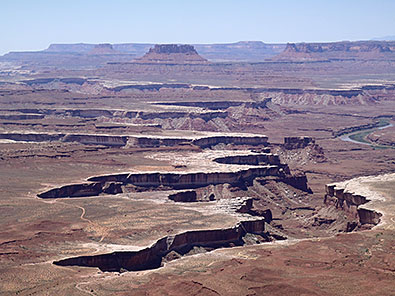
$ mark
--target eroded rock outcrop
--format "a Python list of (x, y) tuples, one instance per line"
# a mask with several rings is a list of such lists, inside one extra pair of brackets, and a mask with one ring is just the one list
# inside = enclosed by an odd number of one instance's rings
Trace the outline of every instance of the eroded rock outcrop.
[(196, 202), (197, 200), (197, 195), (196, 191), (181, 191), (183, 192), (178, 192), (174, 194), (169, 195), (168, 198), (176, 202)]
[(352, 217), (358, 220), (361, 225), (368, 224), (377, 225), (380, 221), (381, 213), (365, 207), (360, 206), (369, 202), (368, 198), (364, 196), (356, 194), (347, 190), (343, 185), (339, 184), (327, 184), (326, 187), (326, 193), (324, 201), (326, 204), (333, 205), (337, 208), (341, 209), (345, 211)]
[(307, 163), (311, 162), (316, 163), (321, 163), (327, 160), (325, 153), (323, 149), (320, 145), (316, 143), (314, 138), (308, 137), (285, 137), (283, 144), (270, 144), (274, 152), (278, 154), (282, 162), (288, 164), (292, 167), (297, 168), (301, 168), (300, 166)]
[(315, 144), (315, 140), (313, 138), (309, 137), (284, 137), (284, 143), (283, 145), (285, 149), (289, 149), (290, 150), (295, 149), (299, 149), (307, 147), (308, 145)]
[(273, 220), (273, 218), (272, 213), (270, 209), (265, 209), (263, 210), (259, 208), (255, 208), (254, 205), (254, 201), (256, 200), (252, 198), (248, 198), (243, 204), (237, 211), (237, 212), (241, 213), (245, 213), (249, 214), (253, 216), (257, 216), (264, 217), (266, 222), (269, 223)]

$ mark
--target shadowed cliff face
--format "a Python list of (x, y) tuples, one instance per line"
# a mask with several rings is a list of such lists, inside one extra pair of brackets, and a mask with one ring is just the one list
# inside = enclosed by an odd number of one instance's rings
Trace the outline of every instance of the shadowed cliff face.
[[(256, 220), (254, 221), (244, 221), (231, 228), (210, 230), (192, 231), (185, 232), (174, 236), (167, 236), (159, 240), (152, 246), (136, 252), (115, 252), (107, 254), (88, 256), (81, 256), (53, 262), (55, 265), (66, 266), (77, 266), (96, 267), (103, 271), (135, 271), (153, 269), (161, 267), (164, 260), (170, 261), (172, 259), (177, 259), (183, 255), (187, 255), (193, 249), (199, 249), (204, 252), (213, 250), (219, 248), (239, 246), (246, 244), (244, 237), (248, 234), (255, 236), (255, 242), (259, 243), (270, 239), (265, 234), (265, 220)], [(166, 257), (171, 252), (172, 258)]]
[(371, 201), (364, 196), (356, 194), (349, 192), (347, 192), (345, 188), (338, 188), (336, 184), (331, 184), (326, 186), (325, 203), (330, 204), (334, 204), (338, 208), (342, 209), (348, 213), (353, 217), (357, 219), (360, 225), (370, 224), (371, 225), (376, 225), (380, 223), (380, 218), (382, 214), (376, 211), (370, 209), (364, 208), (359, 207)]
[(119, 146), (123, 146), (128, 145), (133, 147), (148, 148), (175, 146), (181, 144), (192, 144), (201, 148), (208, 148), (220, 144), (242, 145), (259, 146), (267, 146), (267, 136), (210, 136), (191, 139), (168, 137), (170, 138), (160, 137), (130, 136), (97, 134), (67, 134), (43, 133), (9, 132), (11, 133), (0, 133), (0, 139), (8, 139), (16, 141), (21, 141), (44, 142), (49, 141), (76, 142), (88, 145)]

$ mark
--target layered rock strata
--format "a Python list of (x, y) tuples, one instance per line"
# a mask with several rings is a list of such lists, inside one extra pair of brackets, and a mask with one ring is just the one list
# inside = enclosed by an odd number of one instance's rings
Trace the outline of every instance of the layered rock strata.
[(124, 174), (118, 175), (109, 175), (89, 178), (88, 181), (99, 182), (118, 181), (128, 184), (144, 187), (156, 187), (163, 186), (178, 189), (182, 189), (202, 187), (212, 184), (221, 184), (225, 183), (234, 184), (238, 184), (241, 182), (247, 182), (257, 177), (272, 176), (285, 177), (285, 172), (277, 166), (268, 165), (266, 166), (257, 167), (231, 172), (218, 172), (206, 173), (202, 172), (190, 173), (131, 173), (126, 178)]
[(226, 164), (241, 164), (256, 165), (267, 164), (280, 165), (280, 159), (278, 155), (270, 153), (259, 153), (261, 154), (242, 155), (228, 156), (216, 158), (213, 160), (216, 162)]
[(339, 208), (345, 211), (358, 221), (362, 225), (367, 224), (371, 224), (376, 225), (380, 223), (380, 218), (382, 214), (374, 210), (363, 207), (360, 206), (367, 203), (370, 201), (367, 197), (357, 194), (350, 192), (339, 184), (327, 184), (326, 187), (326, 193), (324, 201), (327, 204), (334, 204), (336, 208)]
[(115, 252), (107, 254), (75, 257), (53, 262), (55, 265), (66, 266), (75, 266), (96, 267), (103, 271), (135, 271), (153, 269), (160, 267), (165, 256), (171, 252), (175, 252), (178, 256), (186, 254), (195, 247), (199, 248), (203, 248), (207, 251), (219, 248), (237, 246), (245, 244), (243, 238), (246, 234), (263, 235), (265, 230), (265, 219), (259, 220), (243, 221), (231, 228), (221, 229), (190, 231), (172, 236), (167, 236), (159, 240), (152, 246), (136, 252)]
[(208, 148), (220, 144), (244, 145), (255, 146), (267, 146), (267, 136), (251, 136), (247, 135), (233, 136), (212, 136), (193, 138), (185, 138), (145, 136), (131, 135), (127, 136), (98, 134), (71, 134), (33, 133), (21, 133), (13, 132), (11, 133), (0, 133), (0, 139), (7, 139), (17, 141), (43, 142), (50, 141), (77, 142), (89, 145), (120, 146), (128, 145), (133, 147), (150, 148), (172, 146), (183, 144), (192, 144), (204, 148)]

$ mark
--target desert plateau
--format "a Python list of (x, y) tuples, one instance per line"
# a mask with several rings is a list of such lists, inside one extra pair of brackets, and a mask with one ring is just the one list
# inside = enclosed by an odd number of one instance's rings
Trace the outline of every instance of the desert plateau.
[(232, 296), (275, 295), (395, 295), (395, 40), (265, 43), (260, 41), (245, 41), (230, 43), (52, 43), (46, 49), (34, 51), (11, 51), (0, 57), (0, 295), (228, 295)]

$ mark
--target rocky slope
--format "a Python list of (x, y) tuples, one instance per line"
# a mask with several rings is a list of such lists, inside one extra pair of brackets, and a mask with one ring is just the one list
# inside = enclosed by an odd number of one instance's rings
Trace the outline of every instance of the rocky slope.
[(380, 200), (380, 197), (374, 196), (375, 195), (369, 196), (360, 189), (352, 186), (352, 183), (356, 181), (354, 180), (331, 184), (326, 185), (326, 193), (324, 202), (329, 205), (333, 205), (337, 208), (344, 210), (346, 212), (353, 218), (357, 221), (354, 227), (366, 225), (376, 225), (380, 223), (382, 219), (380, 219), (383, 214), (366, 204), (373, 200)]

